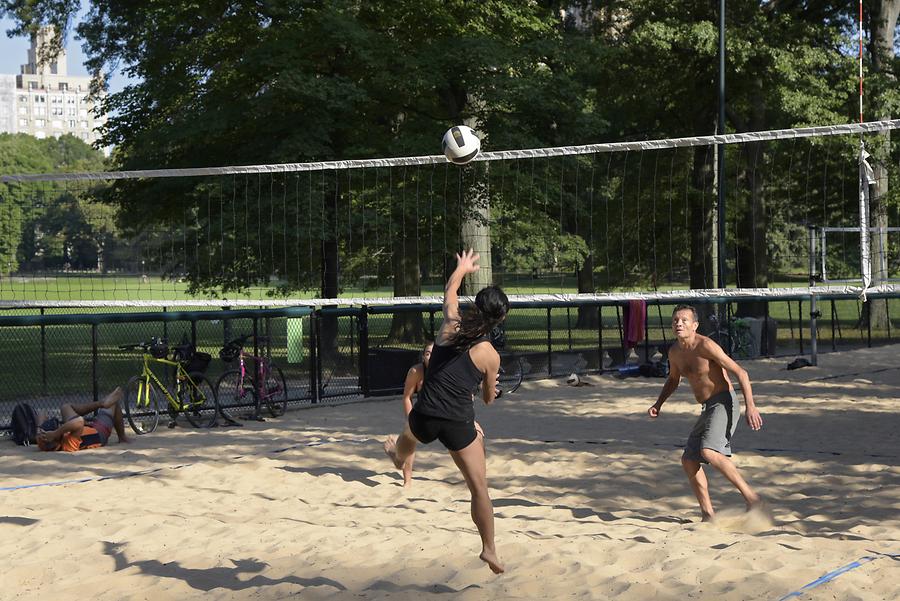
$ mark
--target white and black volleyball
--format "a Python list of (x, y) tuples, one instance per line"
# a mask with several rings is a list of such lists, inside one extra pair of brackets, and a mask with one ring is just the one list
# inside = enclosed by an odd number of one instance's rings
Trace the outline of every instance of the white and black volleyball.
[(480, 140), (472, 129), (467, 126), (461, 125), (450, 128), (445, 134), (443, 138), (442, 145), (443, 151), (448, 160), (459, 165), (466, 164), (477, 156), (480, 150)]

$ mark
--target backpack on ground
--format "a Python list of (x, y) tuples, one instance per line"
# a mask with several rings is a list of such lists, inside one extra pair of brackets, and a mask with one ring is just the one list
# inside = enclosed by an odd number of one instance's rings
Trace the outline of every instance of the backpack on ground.
[(37, 429), (37, 414), (33, 407), (27, 403), (19, 403), (14, 408), (12, 413), (11, 426), (12, 436), (15, 443), (19, 445), (28, 445), (36, 443)]

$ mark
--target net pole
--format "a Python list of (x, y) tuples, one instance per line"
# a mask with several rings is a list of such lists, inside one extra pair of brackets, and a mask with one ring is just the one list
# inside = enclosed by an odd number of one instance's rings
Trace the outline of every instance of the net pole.
[(859, 167), (859, 201), (860, 223), (860, 254), (862, 281), (862, 290), (860, 294), (861, 301), (866, 302), (866, 291), (871, 285), (871, 263), (869, 237), (869, 184), (874, 181), (874, 174), (866, 159), (870, 156), (865, 149), (865, 145), (862, 140), (860, 144)]
[(863, 0), (859, 0), (858, 7), (858, 24), (859, 46), (858, 68), (859, 72), (859, 122), (863, 124), (863, 40)]

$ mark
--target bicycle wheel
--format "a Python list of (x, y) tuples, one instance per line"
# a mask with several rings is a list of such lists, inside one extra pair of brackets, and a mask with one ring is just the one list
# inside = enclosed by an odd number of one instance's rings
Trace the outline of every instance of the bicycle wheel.
[(517, 356), (508, 356), (502, 358), (499, 382), (501, 390), (505, 393), (514, 393), (520, 386), (524, 378), (524, 358)]
[(229, 370), (222, 374), (216, 383), (216, 397), (218, 401), (220, 412), (225, 419), (233, 420), (235, 414), (239, 408), (256, 407), (256, 394), (252, 380), (249, 376), (241, 377), (241, 370)]
[(753, 356), (753, 338), (748, 328), (739, 328), (735, 331), (732, 357), (744, 359), (749, 358)]
[(183, 411), (187, 419), (194, 427), (203, 428), (208, 428), (215, 424), (218, 410), (215, 392), (209, 380), (202, 373), (197, 372), (189, 374), (189, 379), (181, 382), (179, 393), (179, 399), (182, 403)]
[(284, 414), (286, 410), (287, 400), (287, 393), (286, 382), (282, 370), (276, 365), (270, 362), (263, 391), (266, 406), (273, 417), (278, 417)]
[(124, 414), (135, 433), (140, 435), (153, 432), (159, 423), (158, 392), (143, 376), (134, 376), (127, 382), (123, 404)]

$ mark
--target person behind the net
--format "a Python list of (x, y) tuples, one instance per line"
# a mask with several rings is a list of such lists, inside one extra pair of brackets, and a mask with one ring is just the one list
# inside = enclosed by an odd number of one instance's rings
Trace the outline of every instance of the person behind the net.
[(509, 306), (508, 298), (498, 286), (488, 286), (477, 293), (473, 306), (463, 313), (459, 310), (458, 290), (465, 276), (478, 270), (478, 254), (470, 250), (457, 254), (457, 266), (446, 283), (443, 307), (444, 319), (436, 338), (425, 379), (416, 404), (410, 412), (403, 432), (398, 438), (388, 437), (383, 446), (397, 469), (403, 469), (404, 462), (415, 450), (417, 442), (427, 444), (437, 439), (445, 446), (462, 474), (471, 494), (471, 515), (480, 535), (483, 547), (480, 556), (495, 574), (505, 571), (495, 549), (493, 505), (488, 492), (483, 437), (478, 435), (474, 418), (474, 394), (480, 386), (480, 395), (486, 404), (491, 404), (497, 395), (496, 385), (501, 359), (487, 336), (492, 329), (505, 319)]
[[(410, 367), (405, 378), (403, 396), (404, 414), (407, 419), (413, 408), (413, 396), (419, 392), (424, 384), (425, 372), (431, 356), (433, 348), (433, 342), (429, 342), (423, 349), (422, 356), (422, 361)], [(411, 484), (413, 467), (415, 456), (414, 452), (407, 457), (402, 469), (404, 482), (404, 486), (408, 486)]]
[(670, 347), (668, 355), (669, 374), (656, 403), (647, 410), (651, 418), (658, 418), (663, 404), (679, 385), (682, 377), (687, 378), (696, 399), (704, 407), (688, 438), (681, 461), (701, 510), (703, 521), (710, 521), (715, 515), (708, 488), (708, 481), (701, 464), (711, 465), (724, 475), (738, 490), (745, 500), (748, 510), (760, 504), (760, 497), (743, 478), (731, 460), (731, 440), (740, 419), (740, 409), (728, 374), (735, 376), (740, 383), (745, 405), (746, 422), (754, 430), (759, 430), (763, 423), (754, 401), (749, 377), (746, 371), (725, 353), (716, 342), (697, 332), (699, 324), (696, 309), (689, 305), (677, 305), (673, 312), (672, 327), (677, 342)]

